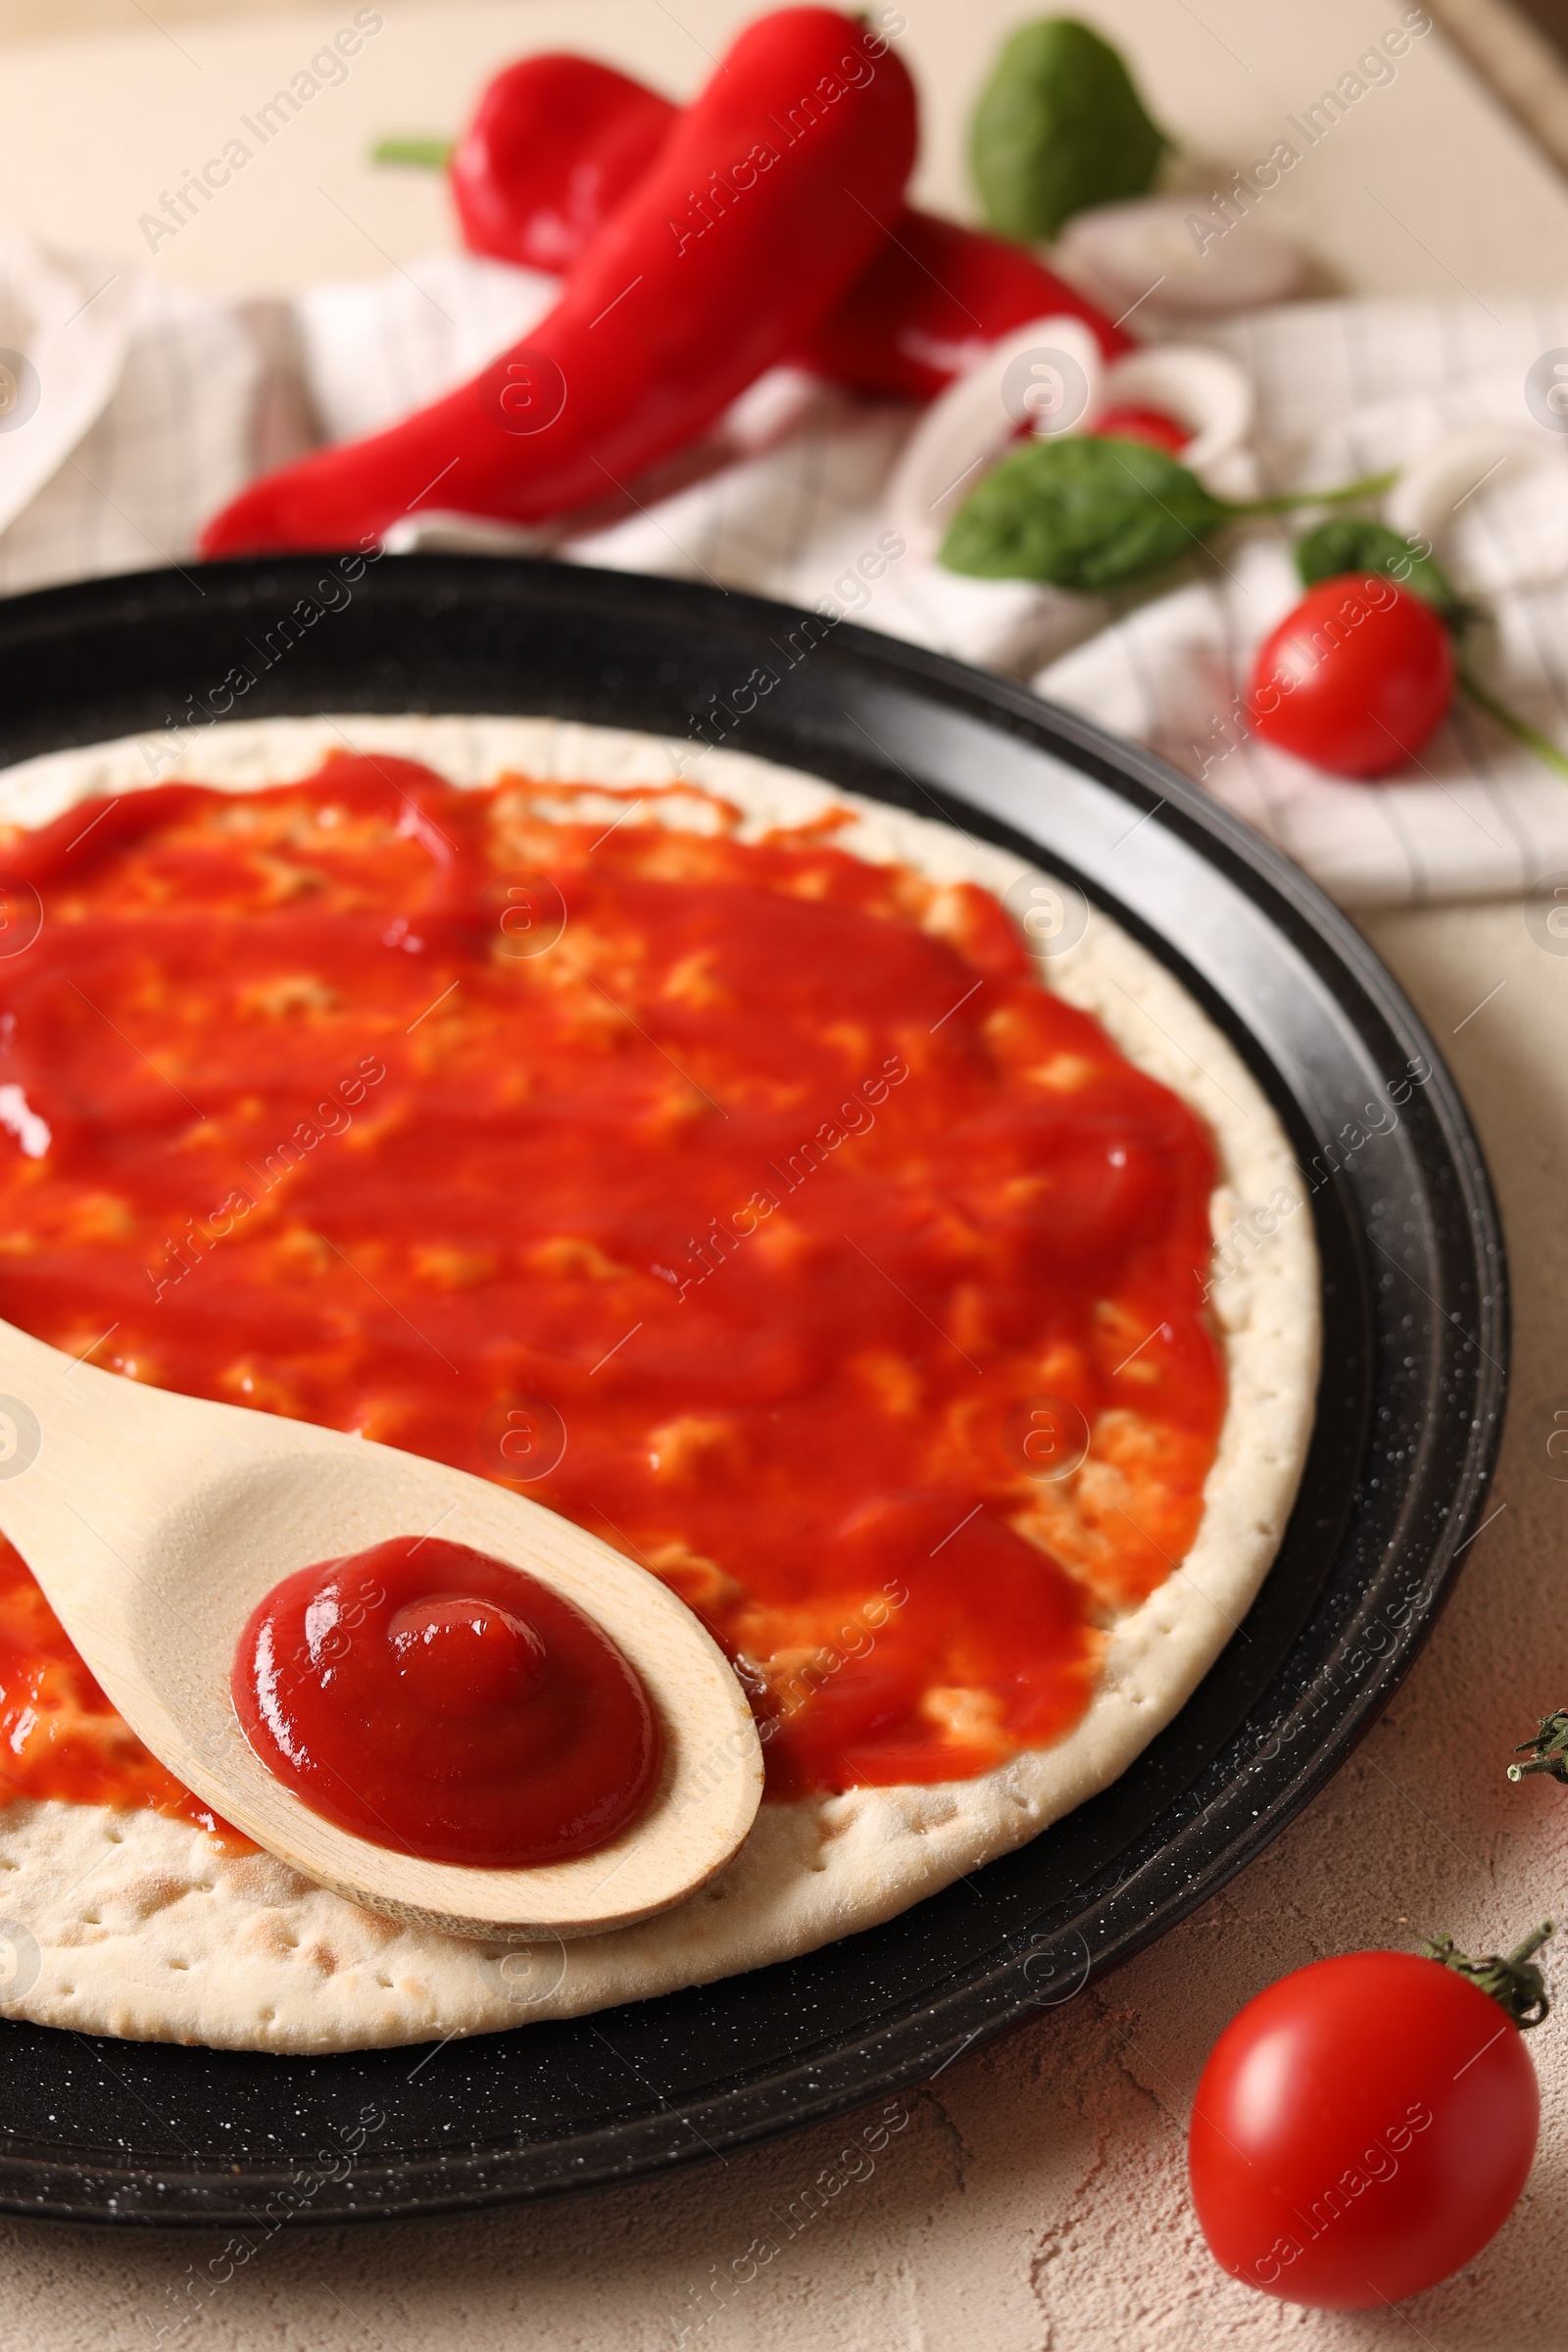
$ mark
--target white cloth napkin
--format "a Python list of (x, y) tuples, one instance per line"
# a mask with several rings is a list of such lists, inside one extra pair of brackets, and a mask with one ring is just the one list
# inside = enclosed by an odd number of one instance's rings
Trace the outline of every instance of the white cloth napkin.
[[(1286, 529), (1269, 523), (1230, 537), (1178, 587), (1121, 605), (957, 577), (887, 550), (883, 494), (912, 418), (780, 369), (751, 390), (699, 450), (564, 536), (488, 528), (437, 513), (401, 525), (396, 545), (552, 546), (564, 560), (705, 580), (806, 604), (1015, 675), (1161, 753), (1276, 841), (1347, 906), (1513, 894), (1568, 869), (1568, 787), (1464, 705), (1399, 781), (1377, 787), (1340, 784), (1247, 738), (1236, 717), (1251, 651), (1296, 596)], [(465, 379), (537, 320), (555, 298), (553, 279), (448, 251), (379, 280), (314, 288), (293, 304), (226, 304), (160, 284), (129, 265), (47, 252), (17, 238), (0, 248), (0, 350), (31, 355), (41, 390), (34, 414), (0, 436), (0, 590), (188, 561), (200, 522), (253, 472), (312, 445), (369, 431)], [(1523, 377), (1541, 354), (1568, 344), (1568, 302), (1466, 301), (1296, 305), (1211, 329), (1206, 337), (1249, 368), (1259, 392), (1257, 454), (1266, 486), (1331, 482), (1398, 463), (1454, 425), (1488, 421), (1529, 426)], [(1478, 487), (1439, 552), (1496, 614), (1487, 681), (1550, 736), (1568, 734), (1568, 435), (1560, 490), (1503, 479)], [(1546, 586), (1513, 587), (1532, 551)]]
[(254, 467), (252, 431), (264, 370), (261, 347), (241, 312), (177, 288), (162, 287), (133, 266), (91, 255), (53, 252), (18, 234), (0, 241), (0, 366), (20, 391), (0, 413), (0, 592), (12, 593), (72, 578), (139, 570), (188, 559), (204, 514), (238, 491)]

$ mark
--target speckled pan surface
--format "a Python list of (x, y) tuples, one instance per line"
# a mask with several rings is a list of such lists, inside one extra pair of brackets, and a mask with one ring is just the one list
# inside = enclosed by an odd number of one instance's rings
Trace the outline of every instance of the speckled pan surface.
[(1115, 1785), (1024, 1848), (881, 1927), (777, 1967), (625, 2008), (421, 2053), (378, 2051), (309, 2061), (88, 2039), (23, 2025), (0, 2029), (0, 2204), (41, 2214), (132, 2219), (353, 2218), (520, 2197), (627, 2177), (815, 2118), (934, 2070), (968, 2040), (1079, 1989), (1210, 1893), (1279, 1829), (1368, 1726), (1428, 1630), (1484, 1494), (1499, 1422), (1507, 1329), (1500, 1246), (1480, 1152), (1416, 1017), (1357, 938), (1295, 872), (1157, 764), (1012, 688), (901, 645), (704, 589), (541, 565), (417, 558), (374, 566), (334, 612), (311, 597), (319, 564), (242, 565), (58, 590), (0, 610), (0, 654), (10, 684), (0, 719), (0, 761), (142, 732), (156, 766), (167, 723), (198, 714), (513, 710), (715, 740), (962, 828), (1073, 877), (1204, 1005), (1276, 1105), (1306, 1176), (1324, 1277), (1324, 1375), (1312, 1449), (1283, 1548), (1246, 1624), (1177, 1718)]

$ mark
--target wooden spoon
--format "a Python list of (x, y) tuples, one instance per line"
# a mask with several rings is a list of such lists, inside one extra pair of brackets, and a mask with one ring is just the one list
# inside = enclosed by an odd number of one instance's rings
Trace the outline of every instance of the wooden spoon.
[[(761, 1795), (761, 1753), (746, 1697), (727, 1661), (694, 1615), (658, 1580), (568, 1521), (481, 1478), (312, 1424), (184, 1396), (103, 1372), (0, 1322), (0, 1528), (21, 1551), (88, 1667), (136, 1735), (187, 1787), (270, 1853), (360, 1905), (466, 1936), (573, 1937), (629, 1925), (682, 1902), (730, 1861), (751, 1828)], [(437, 1534), (524, 1569), (595, 1618), (639, 1672), (662, 1723), (666, 1758), (651, 1808), (612, 1843), (587, 1857), (523, 1869), (466, 1868), (402, 1855), (356, 1837), (309, 1810), (253, 1753), (228, 1694), (234, 1646), (254, 1607), (285, 1574), (401, 1536)]]

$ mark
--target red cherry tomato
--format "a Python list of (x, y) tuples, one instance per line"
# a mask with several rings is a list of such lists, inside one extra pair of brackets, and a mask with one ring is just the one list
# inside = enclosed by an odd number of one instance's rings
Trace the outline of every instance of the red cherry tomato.
[(1455, 1973), (1425, 1957), (1366, 1950), (1322, 1961), (1282, 1979), (1248, 2004), (1220, 2036), (1200, 2079), (1191, 2119), (1189, 2162), (1195, 2205), (1209, 2246), (1223, 2267), (1253, 2287), (1295, 2304), (1333, 2309), (1379, 2307), (1431, 2286), (1468, 2263), (1500, 2227), (1521, 2194), (1536, 2148), (1540, 2103), (1536, 2074), (1517, 2026), (1496, 2001)]
[(1391, 772), (1420, 749), (1442, 721), (1453, 698), (1455, 666), (1449, 634), (1428, 601), (1382, 575), (1343, 574), (1316, 584), (1263, 644), (1249, 688), (1250, 716), (1256, 733), (1285, 752), (1338, 774), (1367, 779)]
[(1142, 407), (1127, 406), (1103, 411), (1092, 428), (1096, 436), (1137, 440), (1178, 455), (1191, 444), (1193, 436), (1188, 428), (1163, 413)]

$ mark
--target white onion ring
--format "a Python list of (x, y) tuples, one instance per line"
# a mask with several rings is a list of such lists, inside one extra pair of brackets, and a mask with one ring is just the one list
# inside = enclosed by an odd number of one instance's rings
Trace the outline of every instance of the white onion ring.
[[(1078, 318), (1060, 314), (1026, 324), (989, 348), (971, 370), (952, 384), (931, 406), (907, 443), (889, 488), (890, 521), (917, 562), (934, 560), (950, 519), (1032, 414), (1035, 433), (1073, 431), (1100, 407), (1102, 367), (1099, 346), (1090, 330)], [(1026, 372), (1022, 397), (1009, 406), (1004, 383), (1010, 369), (1037, 352), (1063, 355), (1083, 375), (1084, 395), (1080, 402), (1070, 396), (1055, 409), (1031, 402)], [(1061, 370), (1054, 388), (1041, 373), (1040, 390), (1044, 395), (1061, 387)]]
[(1545, 560), (1506, 576), (1489, 576), (1483, 584), (1488, 593), (1523, 590), (1558, 581), (1568, 569), (1568, 484), (1562, 480), (1568, 450), (1530, 428), (1480, 424), (1446, 433), (1413, 458), (1385, 498), (1384, 516), (1390, 527), (1407, 539), (1435, 547), (1451, 531), (1467, 502), (1492, 482), (1539, 469), (1557, 473), (1565, 516), (1559, 544)]
[(1301, 252), (1250, 216), (1225, 226), (1225, 216), (1197, 194), (1147, 198), (1092, 208), (1074, 217), (1064, 230), (1056, 252), (1066, 274), (1117, 316), (1136, 309), (1141, 326), (1147, 312), (1172, 318), (1209, 317), (1283, 301), (1296, 292), (1305, 271)]
[(1244, 447), (1252, 429), (1255, 405), (1252, 383), (1243, 368), (1227, 356), (1200, 346), (1152, 345), (1110, 365), (1102, 384), (1102, 411), (1124, 406), (1147, 407), (1167, 416), (1193, 436), (1181, 454), (1181, 462), (1204, 478)]

